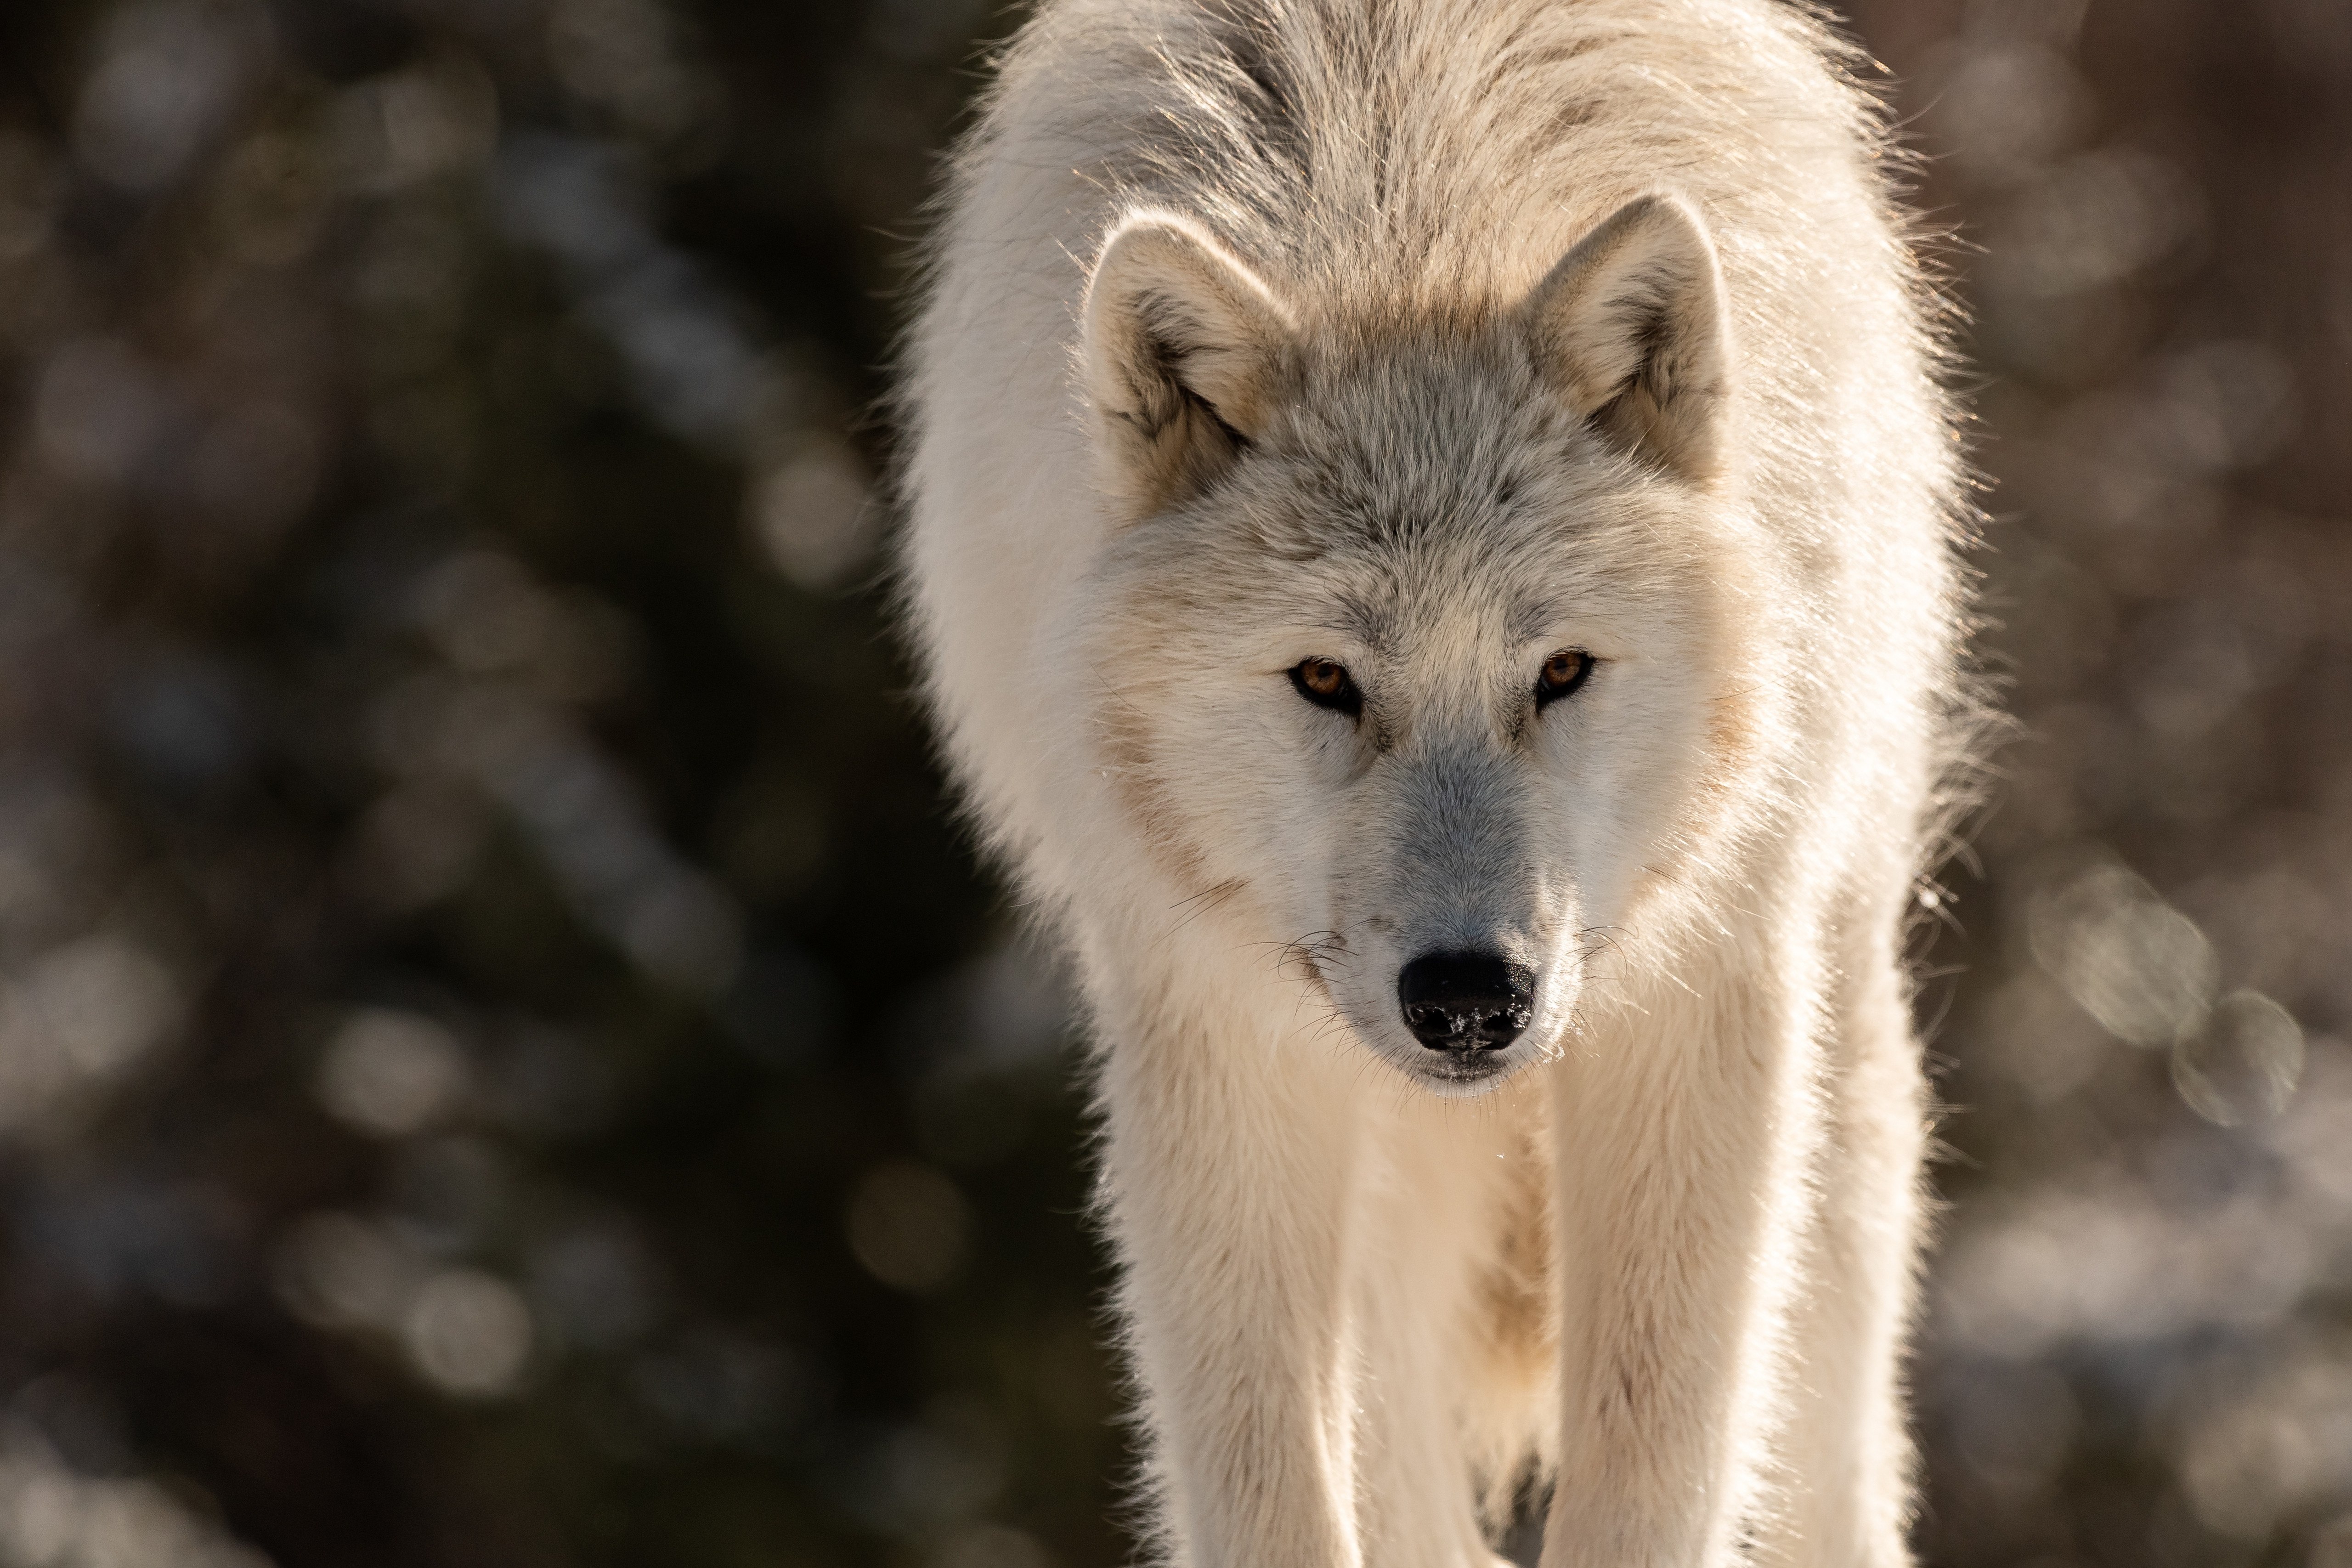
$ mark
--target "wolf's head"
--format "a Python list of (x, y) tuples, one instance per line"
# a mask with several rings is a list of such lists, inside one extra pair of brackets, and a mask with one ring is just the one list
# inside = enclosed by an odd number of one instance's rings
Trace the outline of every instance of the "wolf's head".
[(1728, 363), (1721, 279), (1706, 228), (1677, 201), (1651, 196), (1627, 205), (1571, 249), (1525, 298), (1500, 308), (1346, 312), (1279, 294), (1195, 224), (1161, 213), (1134, 215), (1108, 239), (1087, 295), (1083, 362), (1117, 532), (1104, 554), (1082, 658), (1097, 692), (1101, 762), (1124, 809), (1177, 887), (1249, 922), (1363, 1044), (1425, 1083), (1466, 1093), (1560, 1046), (1593, 963), (1695, 855), (1715, 786), (1752, 726), (1736, 598), (1753, 585), (1738, 509), (1724, 503)]

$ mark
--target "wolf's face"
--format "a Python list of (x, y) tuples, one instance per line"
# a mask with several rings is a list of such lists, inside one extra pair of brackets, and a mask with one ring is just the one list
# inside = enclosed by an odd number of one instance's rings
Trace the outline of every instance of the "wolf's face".
[(1108, 246), (1089, 300), (1089, 343), (1110, 479), (1132, 518), (1102, 558), (1098, 616), (1081, 653), (1095, 681), (1104, 765), (1124, 811), (1190, 901), (1231, 906), (1262, 927), (1267, 957), (1304, 981), (1303, 1001), (1407, 1073), (1445, 1092), (1474, 1092), (1560, 1046), (1588, 978), (1654, 882), (1684, 856), (1698, 797), (1739, 731), (1722, 552), (1735, 551), (1708, 497), (1722, 362), (1712, 253), (1681, 208), (1638, 203), (1577, 248), (1526, 304), (1498, 321), (1317, 338), (1204, 237), (1162, 219), (1131, 223)]

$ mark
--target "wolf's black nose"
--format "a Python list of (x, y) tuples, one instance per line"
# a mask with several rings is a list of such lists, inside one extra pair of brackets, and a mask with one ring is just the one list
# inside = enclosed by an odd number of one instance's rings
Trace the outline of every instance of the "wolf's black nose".
[(1399, 977), (1399, 995), (1405, 1021), (1415, 1037), (1430, 1048), (1460, 1051), (1498, 1049), (1510, 1044), (1532, 1020), (1535, 979), (1532, 970), (1492, 955), (1465, 952), (1427, 954), (1406, 964)]

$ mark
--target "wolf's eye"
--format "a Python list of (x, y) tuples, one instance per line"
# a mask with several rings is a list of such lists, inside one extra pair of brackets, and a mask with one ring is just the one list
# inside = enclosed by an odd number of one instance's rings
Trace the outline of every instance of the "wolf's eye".
[(1297, 690), (1310, 702), (1355, 717), (1361, 713), (1361, 695), (1345, 668), (1336, 661), (1323, 658), (1307, 658), (1287, 672)]
[(1541, 667), (1536, 687), (1535, 699), (1538, 710), (1553, 701), (1572, 695), (1590, 676), (1595, 661), (1589, 654), (1578, 649), (1564, 649), (1553, 653)]

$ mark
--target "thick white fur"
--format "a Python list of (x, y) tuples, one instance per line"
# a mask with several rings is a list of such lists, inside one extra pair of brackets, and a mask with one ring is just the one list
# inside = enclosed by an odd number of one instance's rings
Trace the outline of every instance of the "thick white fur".
[[(1772, 0), (1050, 0), (1013, 44), (955, 169), (906, 383), (908, 615), (948, 752), (989, 843), (1076, 955), (1097, 1030), (1105, 1192), (1165, 1555), (1191, 1568), (1470, 1568), (1513, 1487), (1553, 1475), (1546, 1568), (1900, 1564), (1912, 1483), (1899, 1378), (1919, 1219), (1924, 1096), (1898, 950), (1958, 711), (1954, 439), (1916, 268), (1889, 202), (1881, 123), (1812, 14)], [(1538, 974), (1534, 1023), (1478, 1075), (1405, 1031), (1394, 989), (1405, 961), (1463, 947), (1497, 952)], [(1359, 720), (1305, 701), (1286, 673), (1310, 657), (1344, 664), (1365, 697)], [(1537, 710), (1536, 670), (1569, 647), (1601, 661), (1577, 694)]]

